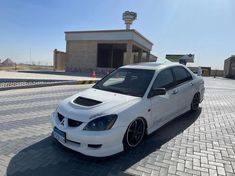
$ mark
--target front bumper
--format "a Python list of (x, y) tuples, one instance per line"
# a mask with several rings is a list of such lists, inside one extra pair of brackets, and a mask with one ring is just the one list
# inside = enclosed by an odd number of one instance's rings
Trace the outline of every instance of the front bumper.
[(56, 112), (51, 115), (51, 120), (52, 126), (57, 128), (62, 131), (66, 133), (66, 141), (65, 143), (60, 141), (59, 142), (66, 147), (81, 153), (89, 156), (100, 157), (104, 157), (108, 156), (113, 155), (122, 151), (123, 151), (123, 145), (122, 141), (126, 130), (126, 127), (118, 127), (105, 131), (84, 131), (83, 129), (86, 124), (87, 123), (85, 123), (78, 127), (67, 127), (65, 128), (58, 123)]

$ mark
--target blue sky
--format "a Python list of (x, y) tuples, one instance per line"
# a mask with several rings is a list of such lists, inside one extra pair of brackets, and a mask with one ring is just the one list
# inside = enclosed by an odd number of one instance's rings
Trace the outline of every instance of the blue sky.
[(64, 31), (81, 30), (120, 29), (124, 29), (124, 24), (122, 20), (122, 13), (127, 10), (137, 12), (138, 16), (132, 27), (141, 33), (154, 43), (152, 53), (158, 56), (163, 62), (166, 54), (178, 54), (191, 53), (195, 54), (195, 62), (197, 65), (208, 66), (218, 69), (223, 67), (224, 59), (235, 53), (235, 0), (128, 0), (61, 0), (0, 0), (0, 59), (11, 58), (17, 62), (29, 62), (30, 48), (32, 61), (44, 63), (52, 63), (53, 49), (65, 50), (65, 46)]

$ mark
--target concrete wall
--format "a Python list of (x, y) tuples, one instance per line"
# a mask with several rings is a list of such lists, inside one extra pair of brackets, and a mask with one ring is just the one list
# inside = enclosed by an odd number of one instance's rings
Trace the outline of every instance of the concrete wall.
[(53, 60), (54, 62), (54, 70), (60, 71), (64, 71), (65, 70), (66, 60), (66, 53), (61, 51), (59, 51), (55, 49), (54, 52)]
[[(141, 49), (145, 50), (146, 48), (142, 46), (136, 44), (135, 42), (127, 40), (128, 41), (119, 40), (115, 40), (103, 41), (99, 40), (95, 41), (89, 40), (67, 40), (66, 45), (66, 58), (67, 60), (65, 66), (65, 70), (68, 71), (79, 71), (96, 70), (97, 68), (98, 48), (98, 44), (127, 44), (127, 52), (124, 53), (123, 64), (125, 65), (134, 63), (134, 56), (132, 50), (134, 45), (140, 48)], [(147, 50), (148, 54), (148, 59), (149, 61), (149, 56), (150, 50)]]
[[(98, 44), (106, 43), (111, 44), (124, 44), (128, 43), (130, 47), (129, 49), (132, 50), (132, 43), (129, 41), (94, 41), (86, 40), (88, 41), (82, 40), (80, 41), (67, 41), (66, 51), (67, 57), (66, 71), (75, 71), (90, 70), (88, 69), (93, 70), (97, 69), (98, 48)], [(130, 64), (130, 58), (128, 57), (126, 58), (124, 58), (124, 64)], [(125, 59), (128, 60), (128, 63), (125, 63)]]
[(224, 63), (224, 76), (228, 78), (235, 78), (235, 56), (231, 56), (231, 57), (225, 60)]
[(77, 71), (80, 69), (95, 69), (97, 65), (97, 41), (67, 41), (66, 52), (68, 61), (66, 65), (66, 70), (69, 71)]
[(211, 76), (225, 77), (224, 76), (224, 70), (211, 70)]

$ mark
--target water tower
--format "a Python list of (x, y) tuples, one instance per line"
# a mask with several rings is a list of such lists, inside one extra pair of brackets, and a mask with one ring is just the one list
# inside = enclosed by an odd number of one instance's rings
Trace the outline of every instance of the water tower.
[(123, 20), (124, 20), (126, 25), (126, 29), (129, 30), (130, 28), (130, 26), (135, 19), (136, 21), (137, 15), (137, 13), (129, 11), (125, 11), (123, 14)]

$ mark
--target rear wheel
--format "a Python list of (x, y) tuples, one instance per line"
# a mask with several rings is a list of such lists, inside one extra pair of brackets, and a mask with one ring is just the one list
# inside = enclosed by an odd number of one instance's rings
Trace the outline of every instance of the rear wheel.
[(200, 94), (198, 93), (194, 95), (191, 105), (191, 111), (195, 111), (199, 108), (200, 98)]
[(128, 127), (126, 133), (124, 137), (123, 144), (124, 142), (124, 147), (125, 149), (129, 148), (133, 148), (139, 145), (143, 139), (143, 138), (145, 134), (146, 127), (144, 119), (140, 118), (136, 118)]

